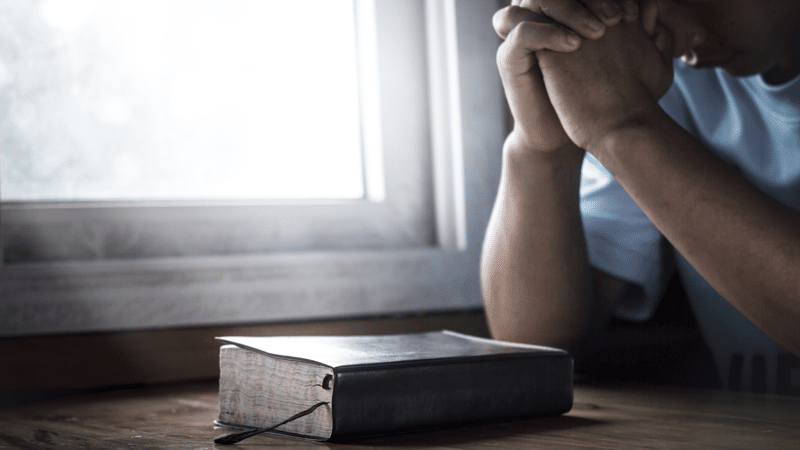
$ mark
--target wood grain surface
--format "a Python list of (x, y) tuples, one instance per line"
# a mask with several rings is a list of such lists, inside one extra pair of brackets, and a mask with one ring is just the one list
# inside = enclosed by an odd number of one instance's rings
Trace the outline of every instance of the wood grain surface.
[(522, 449), (579, 448), (624, 449), (628, 448), (673, 449), (699, 448), (708, 449), (795, 449), (800, 442), (800, 398), (627, 384), (603, 384), (582, 382), (575, 387), (575, 408), (564, 416), (423, 432), (337, 443), (321, 443), (270, 435), (255, 436), (232, 447), (215, 446), (211, 439), (230, 431), (213, 427), (212, 423), (218, 412), (218, 396), (216, 382), (111, 392), (4, 409), (0, 410), (0, 449), (183, 449), (310, 448), (352, 449), (379, 448)]

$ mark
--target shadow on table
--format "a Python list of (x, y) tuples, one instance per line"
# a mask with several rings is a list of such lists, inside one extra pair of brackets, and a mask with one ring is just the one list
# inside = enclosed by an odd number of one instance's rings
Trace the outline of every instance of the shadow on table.
[(695, 388), (718, 389), (722, 387), (712, 353), (704, 341), (678, 274), (671, 278), (663, 298), (653, 317), (645, 323), (634, 323), (613, 319), (608, 328), (595, 337), (582, 354), (575, 356), (576, 378), (659, 384)]
[(549, 436), (561, 440), (553, 434), (567, 430), (600, 425), (605, 422), (597, 420), (573, 416), (565, 415), (563, 416), (520, 420), (424, 431), (411, 432), (377, 437), (354, 438), (335, 442), (357, 446), (387, 446), (420, 447), (443, 446), (459, 446), (472, 443), (478, 444), (484, 441), (490, 441), (507, 442), (515, 440), (515, 438), (526, 439), (534, 438), (538, 440), (545, 439)]

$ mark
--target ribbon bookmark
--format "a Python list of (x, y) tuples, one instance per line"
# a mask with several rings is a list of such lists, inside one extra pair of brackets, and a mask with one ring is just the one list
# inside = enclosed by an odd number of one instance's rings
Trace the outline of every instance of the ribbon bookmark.
[(330, 402), (320, 402), (280, 423), (276, 425), (227, 435), (221, 436), (214, 439), (214, 444), (229, 445), (237, 443), (245, 439), (255, 435), (270, 431), (299, 418), (310, 414), (318, 408), (329, 403)]

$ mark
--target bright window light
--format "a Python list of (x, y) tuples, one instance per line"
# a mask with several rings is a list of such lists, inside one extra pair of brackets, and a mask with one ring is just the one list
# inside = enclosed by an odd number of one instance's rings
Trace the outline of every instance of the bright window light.
[(301, 3), (282, 0), (0, 0), (0, 137), (0, 198), (6, 201), (217, 200), (302, 199), (356, 199), (365, 197), (354, 0), (307, 0)]

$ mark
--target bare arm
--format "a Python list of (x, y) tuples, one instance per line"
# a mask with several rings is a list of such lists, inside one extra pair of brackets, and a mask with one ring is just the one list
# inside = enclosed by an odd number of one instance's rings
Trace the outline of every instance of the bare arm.
[(607, 324), (616, 301), (627, 287), (625, 282), (589, 267), (580, 215), (578, 190), (583, 152), (576, 148), (566, 149), (558, 153), (527, 153), (514, 145), (510, 138), (506, 144), (500, 188), (485, 239), (481, 272), (487, 315), (493, 336), (497, 339), (553, 346), (578, 351), (583, 339)]
[[(658, 228), (705, 279), (728, 301), (768, 335), (796, 355), (800, 355), (800, 224), (800, 213), (767, 196), (745, 180), (660, 111), (655, 111), (649, 120), (609, 135), (603, 150), (598, 149), (604, 163)], [(636, 155), (625, 150), (636, 147)]]
[[(576, 50), (580, 44), (567, 42), (569, 33), (549, 20), (522, 8), (510, 7), (495, 15), (495, 28), (506, 41), (498, 51), (498, 64), (516, 127), (506, 141), (503, 156), (503, 172), (500, 188), (484, 243), (481, 276), (488, 320), (494, 337), (504, 340), (550, 345), (574, 350), (587, 333), (608, 320), (614, 299), (625, 286), (622, 282), (598, 273), (594, 277), (601, 287), (596, 289), (588, 263), (578, 205), (578, 193), (583, 152), (566, 135), (546, 94), (534, 52), (545, 48), (565, 52)], [(570, 27), (585, 37), (595, 38), (603, 34), (585, 26), (588, 11), (568, 10), (578, 2), (559, 0), (546, 10), (561, 21), (580, 22)], [(618, 23), (622, 16), (606, 19), (606, 25)]]
[(571, 139), (596, 156), (615, 177), (655, 225), (709, 283), (733, 305), (767, 334), (795, 354), (800, 354), (800, 257), (800, 213), (770, 198), (745, 180), (670, 119), (656, 104), (661, 76), (651, 69), (658, 66), (658, 54), (637, 24), (625, 24), (610, 29), (602, 39), (585, 43), (580, 50), (568, 55), (550, 52), (540, 54), (539, 58), (548, 92), (560, 119)]

